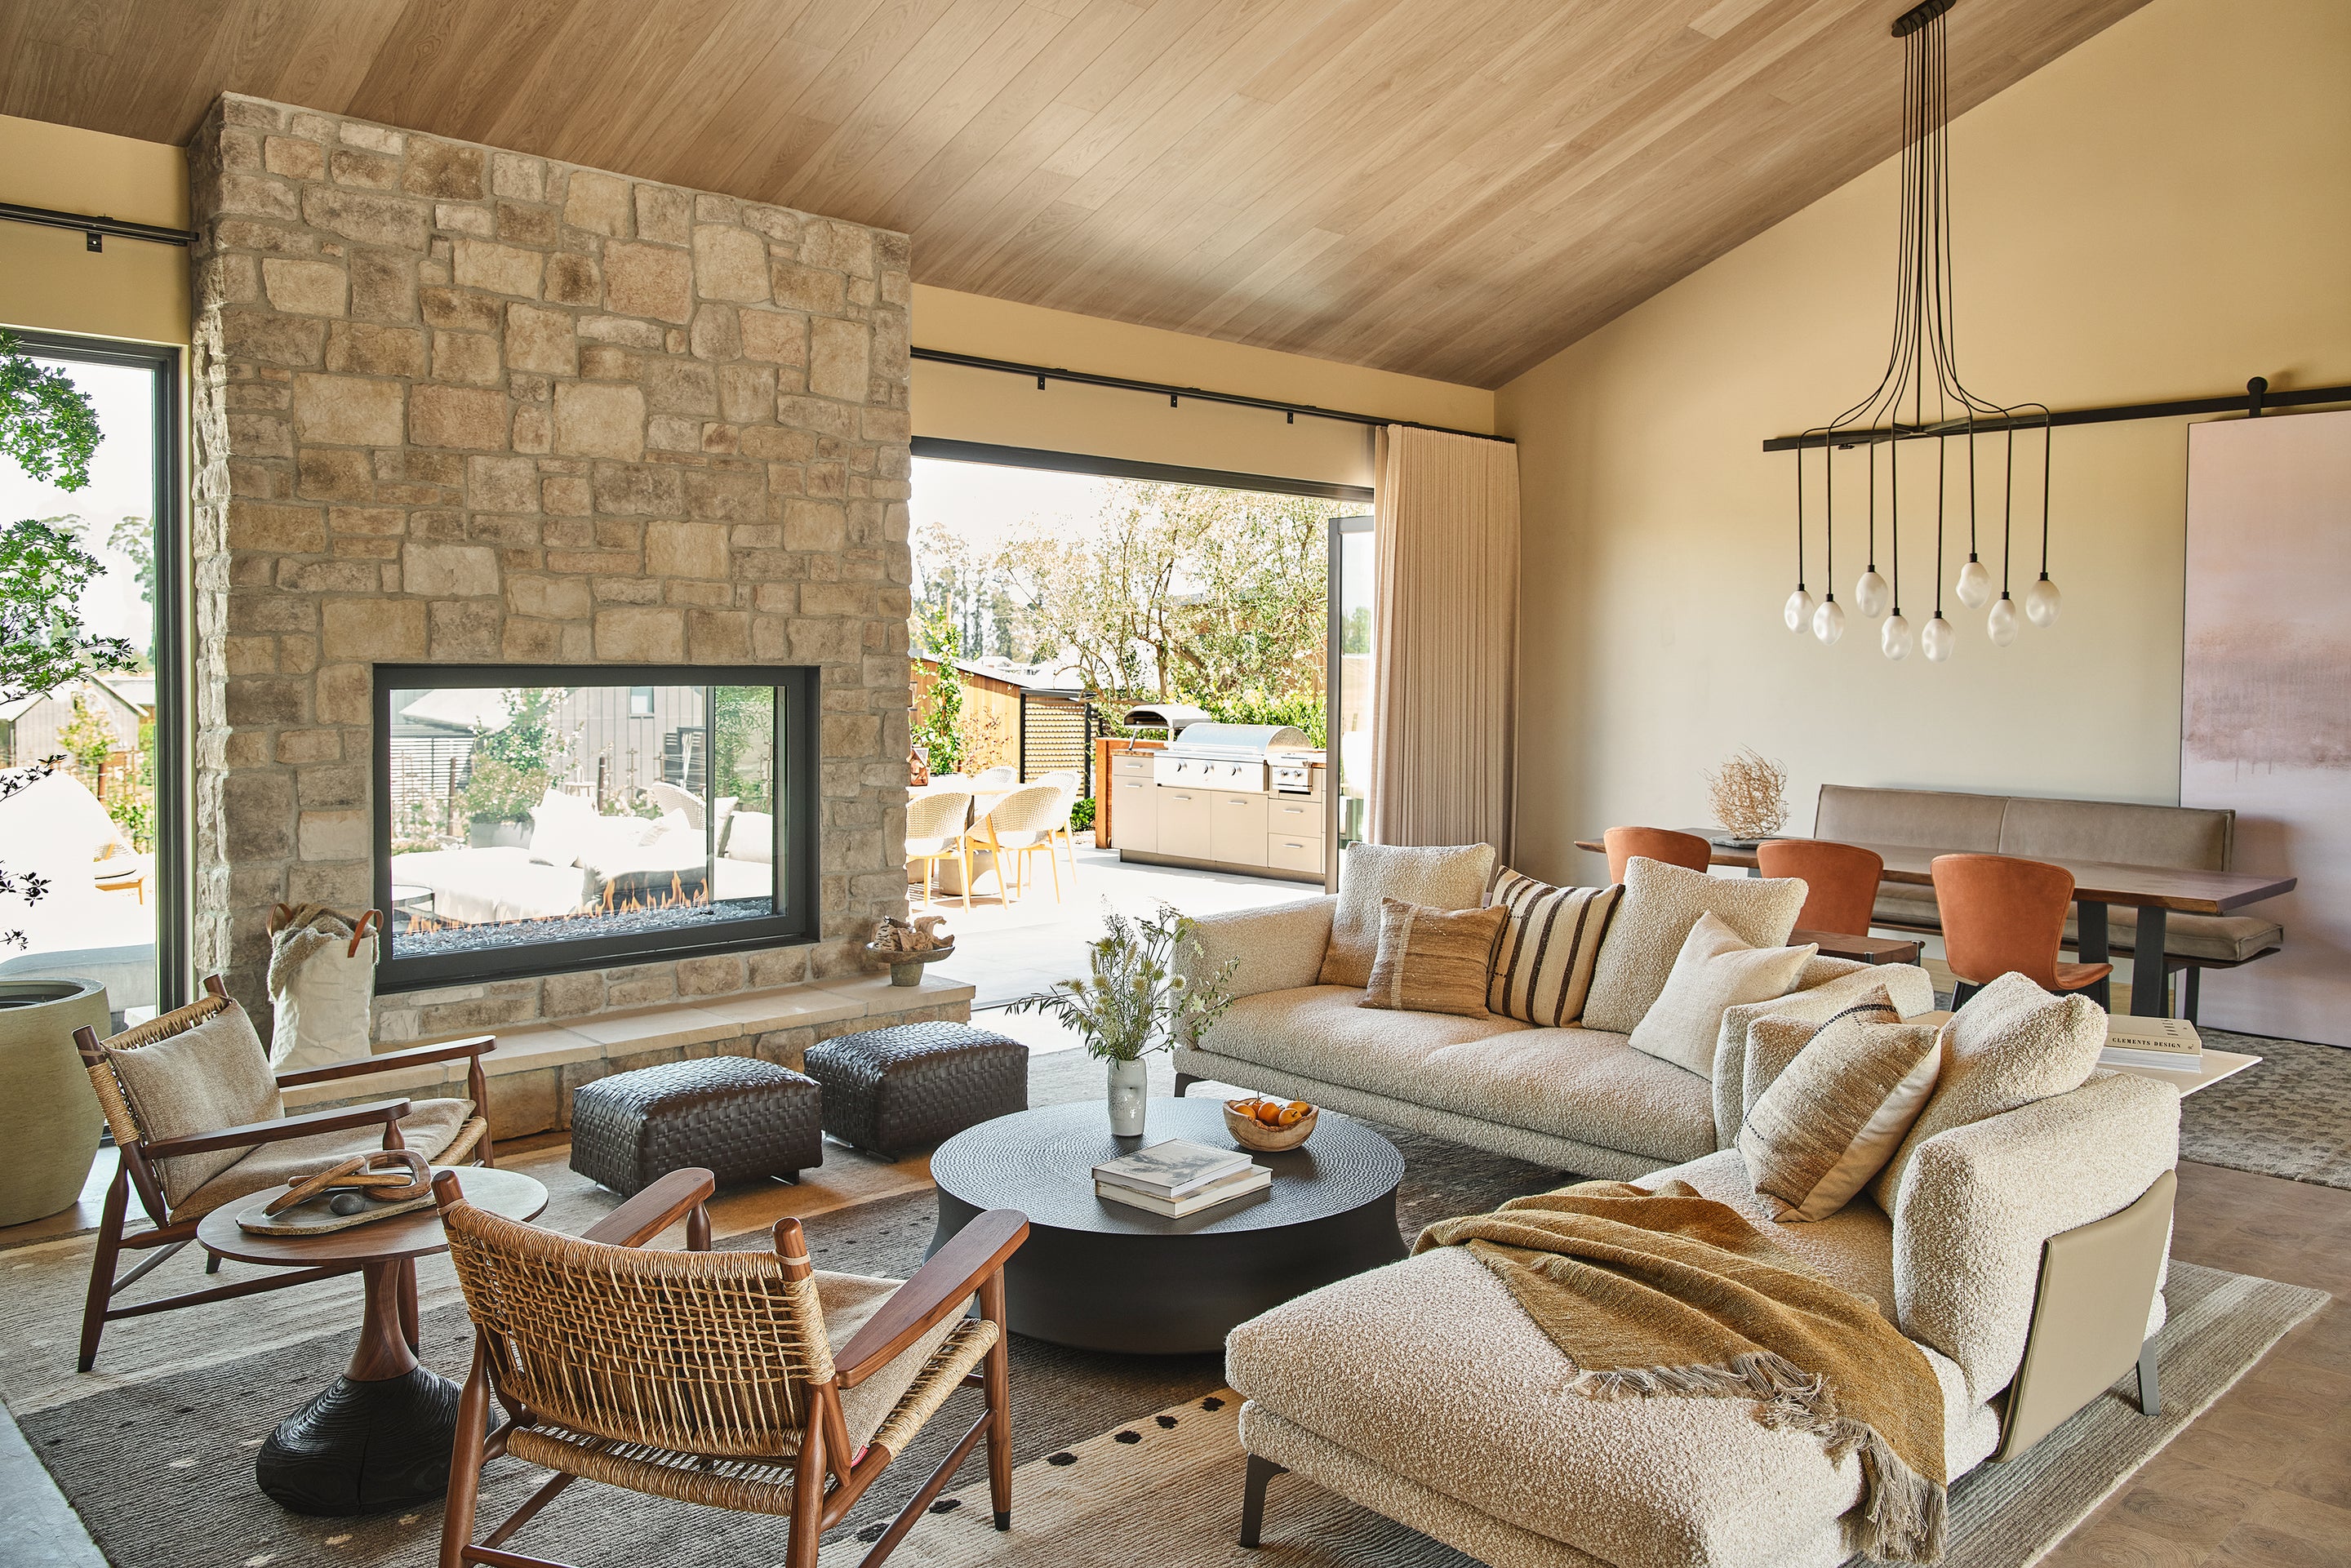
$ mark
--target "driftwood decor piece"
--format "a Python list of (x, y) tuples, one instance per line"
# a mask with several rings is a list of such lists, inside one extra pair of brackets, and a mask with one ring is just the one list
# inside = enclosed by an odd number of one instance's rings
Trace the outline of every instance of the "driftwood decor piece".
[(1748, 746), (1731, 756), (1719, 768), (1706, 775), (1710, 807), (1718, 821), (1740, 840), (1760, 840), (1774, 833), (1786, 822), (1789, 814), (1784, 794), (1787, 779), (1786, 769)]
[(308, 1236), (341, 1230), (431, 1207), (433, 1169), (420, 1154), (404, 1147), (355, 1155), (297, 1182), (256, 1208), (249, 1207), (237, 1216), (238, 1228), (255, 1235)]

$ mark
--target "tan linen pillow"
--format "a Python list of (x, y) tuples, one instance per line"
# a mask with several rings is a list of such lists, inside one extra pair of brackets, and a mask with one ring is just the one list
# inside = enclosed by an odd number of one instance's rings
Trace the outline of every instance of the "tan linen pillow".
[(1777, 949), (1785, 944), (1809, 891), (1802, 879), (1720, 878), (1636, 856), (1628, 862), (1624, 900), (1600, 948), (1582, 1020), (1585, 1028), (1625, 1033), (1635, 1031), (1664, 988), (1682, 945), (1701, 915), (1713, 914), (1750, 947)]
[(1508, 915), (1499, 907), (1447, 911), (1416, 905), (1392, 898), (1384, 900), (1377, 950), (1362, 1008), (1453, 1014), (1481, 1019), (1490, 1016), (1485, 1001), (1496, 941)]
[(1504, 868), (1486, 898), (1487, 904), (1505, 909), (1508, 917), (1499, 938), (1486, 1006), (1490, 1011), (1544, 1027), (1566, 1027), (1581, 1018), (1598, 952), (1623, 896), (1623, 887), (1558, 888)]
[(1983, 988), (1947, 1024), (1942, 1032), (1940, 1077), (1937, 1088), (1888, 1164), (1872, 1184), (1873, 1196), (1889, 1214), (1894, 1213), (1902, 1181), (1921, 1143), (1941, 1132), (1972, 1124), (2080, 1087), (2095, 1070), (2105, 1039), (2106, 1014), (2084, 996), (2053, 996), (2019, 973), (2010, 972)]
[[(128, 1048), (100, 1046), (145, 1140), (151, 1142), (219, 1131), (281, 1117), (284, 1104), (266, 1052), (243, 1009), (233, 1006), (218, 1010), (188, 1030), (152, 1044)], [(204, 1154), (182, 1155), (155, 1162), (166, 1198), (175, 1207), (199, 1186), (242, 1158), (248, 1150), (242, 1146)]]
[(1765, 1091), (1742, 1123), (1736, 1143), (1754, 1186), (1782, 1223), (1823, 1219), (1844, 1207), (1887, 1163), (1933, 1092), (1941, 1062), (1938, 1031), (1932, 1025), (1906, 1025), (1882, 988), (1828, 1020)]
[(1752, 947), (1718, 916), (1701, 913), (1683, 942), (1660, 994), (1630, 1033), (1629, 1044), (1635, 1049), (1712, 1080), (1715, 1051), (1725, 1010), (1733, 1006), (1772, 999), (1786, 995), (1817, 950), (1816, 944), (1797, 947)]
[(1384, 899), (1391, 898), (1437, 910), (1471, 910), (1480, 905), (1492, 870), (1495, 850), (1489, 844), (1441, 847), (1384, 846), (1359, 842), (1349, 846), (1342, 856), (1339, 894), (1319, 983), (1362, 988), (1367, 984), (1379, 943)]

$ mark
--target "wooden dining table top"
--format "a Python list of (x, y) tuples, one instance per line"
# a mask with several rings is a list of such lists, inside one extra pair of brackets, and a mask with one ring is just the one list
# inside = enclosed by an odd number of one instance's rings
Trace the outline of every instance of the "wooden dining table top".
[[(2074, 901), (2166, 909), (2169, 912), (2211, 915), (2223, 914), (2294, 890), (2297, 878), (2287, 875), (2149, 866), (2035, 855), (2020, 857), (2062, 867), (2074, 877)], [(1881, 882), (1931, 886), (1930, 862), (1940, 854), (1963, 852), (1901, 845), (1856, 843), (1878, 855), (1884, 862)], [(1713, 864), (1757, 869), (1760, 859), (1756, 851), (1712, 843)], [(1604, 854), (1606, 846), (1599, 840), (1577, 841), (1578, 849)], [(1704, 830), (1679, 830), (1710, 841), (1713, 837)]]

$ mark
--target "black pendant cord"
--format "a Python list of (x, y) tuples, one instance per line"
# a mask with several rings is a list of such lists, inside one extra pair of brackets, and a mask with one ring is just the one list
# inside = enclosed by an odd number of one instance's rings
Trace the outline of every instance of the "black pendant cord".
[(1796, 534), (1798, 575), (1797, 592), (1805, 591), (1804, 547), (1803, 467), (1800, 453), (1796, 469)]
[(2050, 527), (2050, 476), (2053, 450), (2048, 441), (2048, 432), (2044, 429), (2043, 487), (2042, 528), (2042, 559), (2040, 580), (2049, 581)]
[(1943, 620), (1943, 597), (1944, 584), (1940, 570), (1945, 556), (1945, 500), (1947, 494), (1947, 466), (1948, 437), (1938, 443), (1938, 493), (1935, 577), (1936, 590), (1934, 620)]
[(1898, 446), (1889, 449), (1889, 466), (1890, 516), (1889, 531), (1892, 562), (1891, 594), (1893, 616), (1901, 616), (1901, 573), (1899, 555), (1900, 528), (1899, 524)]
[(1834, 566), (1834, 450), (1823, 448), (1824, 474), (1823, 479), (1824, 499), (1824, 603), (1834, 603), (1835, 579)]
[(1874, 443), (1867, 450), (1868, 465), (1868, 559), (1867, 570), (1874, 573), (1876, 570), (1875, 550), (1877, 540), (1877, 528), (1876, 517), (1876, 446)]
[(2006, 434), (2006, 473), (2003, 488), (2004, 500), (2002, 542), (2001, 600), (2008, 600), (2011, 596), (2011, 565), (2012, 558), (2012, 540), (2014, 432), (2011, 428)]

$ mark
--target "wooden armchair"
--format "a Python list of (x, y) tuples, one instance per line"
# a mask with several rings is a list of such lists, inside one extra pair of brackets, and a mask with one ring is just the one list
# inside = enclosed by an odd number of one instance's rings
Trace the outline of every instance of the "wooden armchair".
[[(491, 1036), (403, 1050), (329, 1066), (274, 1074), (249, 1018), (213, 976), (200, 999), (102, 1041), (87, 1027), (74, 1036), (120, 1155), (99, 1224), (79, 1343), (78, 1371), (91, 1371), (105, 1325), (110, 1322), (279, 1289), (356, 1270), (358, 1264), (308, 1268), (117, 1307), (111, 1300), (194, 1240), (199, 1219), (214, 1208), (324, 1169), (353, 1153), (411, 1146), (438, 1164), (494, 1163), (480, 1058), (496, 1048)], [(468, 1099), (413, 1101), (402, 1097), (285, 1115), (281, 1090), (458, 1059), (468, 1059)], [(154, 1228), (125, 1234), (129, 1197), (134, 1190)], [(153, 1254), (117, 1278), (118, 1260), (125, 1249)], [(217, 1272), (220, 1259), (210, 1257), (206, 1272)]]
[[(475, 1358), (459, 1400), (440, 1567), (558, 1568), (506, 1548), (507, 1540), (578, 1478), (717, 1508), (781, 1516), (791, 1521), (783, 1568), (813, 1568), (822, 1531), (838, 1523), (957, 1386), (983, 1389), (987, 1407), (862, 1561), (878, 1568), (985, 1436), (996, 1526), (1009, 1529), (1011, 1456), (1002, 1266), (1028, 1236), (1027, 1218), (1010, 1209), (983, 1212), (873, 1309), (838, 1350), (827, 1336), (826, 1298), (848, 1303), (874, 1281), (814, 1271), (799, 1220), (787, 1217), (773, 1227), (773, 1252), (712, 1252), (705, 1202), (715, 1188), (710, 1171), (686, 1168), (660, 1178), (575, 1239), (475, 1208), (445, 1173), (434, 1184), (452, 1258), (476, 1328)], [(477, 1544), (474, 1537), (483, 1465), (503, 1454), (557, 1473)], [(682, 1218), (687, 1222), (687, 1251), (643, 1251), (643, 1245)], [(509, 1418), (488, 1429), (494, 1396)], [(976, 1294), (981, 1315), (965, 1315)]]

